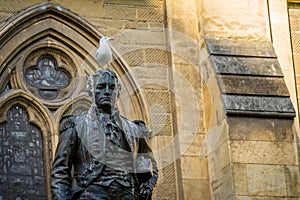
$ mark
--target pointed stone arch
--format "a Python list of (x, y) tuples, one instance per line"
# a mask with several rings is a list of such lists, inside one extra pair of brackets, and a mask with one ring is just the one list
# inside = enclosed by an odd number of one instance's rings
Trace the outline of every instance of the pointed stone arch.
[[(42, 99), (38, 99), (50, 109), (56, 109), (80, 95), (85, 89), (85, 79), (99, 67), (94, 59), (99, 40), (103, 36), (94, 27), (79, 16), (53, 3), (48, 2), (27, 9), (19, 13), (15, 16), (6, 21), (0, 29), (0, 82), (4, 83), (0, 91), (4, 90), (5, 85), (9, 82), (12, 88), (24, 88), (25, 91), (30, 93), (26, 86), (22, 73), (22, 65), (27, 57), (32, 51), (45, 48), (55, 49), (65, 53), (74, 61), (74, 65), (72, 69), (74, 73), (72, 77), (74, 91), (64, 99), (49, 102)], [(126, 63), (120, 55), (113, 49), (113, 56), (115, 60), (112, 65), (112, 67), (122, 79), (123, 89), (128, 99), (125, 106), (123, 101), (119, 103), (120, 110), (130, 118), (139, 118), (148, 121), (145, 102), (134, 80), (129, 71)], [(131, 110), (128, 111), (129, 106)], [(132, 105), (127, 105), (129, 103)]]

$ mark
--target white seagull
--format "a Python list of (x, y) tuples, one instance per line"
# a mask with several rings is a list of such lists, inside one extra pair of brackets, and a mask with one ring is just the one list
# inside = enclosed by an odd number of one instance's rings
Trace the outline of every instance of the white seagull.
[(99, 65), (101, 69), (106, 69), (110, 66), (108, 65), (112, 59), (112, 53), (110, 47), (108, 43), (109, 40), (113, 40), (110, 38), (106, 37), (102, 37), (100, 40), (99, 44), (99, 48), (97, 49), (96, 56), (96, 60)]

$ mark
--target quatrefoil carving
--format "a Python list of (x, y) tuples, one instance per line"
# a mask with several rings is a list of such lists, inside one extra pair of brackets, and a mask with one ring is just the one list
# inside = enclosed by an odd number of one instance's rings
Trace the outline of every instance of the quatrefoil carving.
[(58, 66), (55, 58), (49, 54), (43, 54), (38, 58), (36, 66), (32, 66), (26, 69), (24, 74), (26, 81), (31, 87), (36, 88), (40, 97), (47, 100), (51, 100), (56, 99), (61, 89), (63, 89), (69, 86), (71, 81), (71, 76), (68, 71), (63, 68)]

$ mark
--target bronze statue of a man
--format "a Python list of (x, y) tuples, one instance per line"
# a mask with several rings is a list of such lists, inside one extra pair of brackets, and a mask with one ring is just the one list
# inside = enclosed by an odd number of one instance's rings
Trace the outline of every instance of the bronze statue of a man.
[(110, 70), (98, 70), (88, 79), (88, 91), (93, 99), (93, 103), (87, 113), (78, 116), (68, 115), (63, 117), (60, 123), (59, 140), (55, 155), (51, 177), (51, 186), (52, 196), (54, 200), (83, 199), (95, 199), (99, 200), (106, 199), (132, 200), (143, 199), (151, 199), (152, 191), (156, 184), (158, 176), (158, 172), (157, 165), (152, 152), (149, 139), (149, 133), (143, 121), (139, 120), (131, 121), (121, 116), (116, 107), (116, 103), (121, 87), (120, 83), (115, 73)]

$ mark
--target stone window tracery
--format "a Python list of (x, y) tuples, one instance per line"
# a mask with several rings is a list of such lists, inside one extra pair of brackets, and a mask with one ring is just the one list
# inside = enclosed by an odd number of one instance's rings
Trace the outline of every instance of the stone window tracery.
[(70, 72), (70, 68), (72, 72), (72, 67), (74, 67), (74, 63), (72, 61), (67, 55), (60, 51), (55, 49), (42, 49), (34, 52), (29, 55), (24, 65), (24, 78), (27, 86), (32, 93), (42, 99), (47, 100), (54, 100), (64, 98), (68, 92), (68, 87), (70, 87), (72, 82), (72, 75)]

